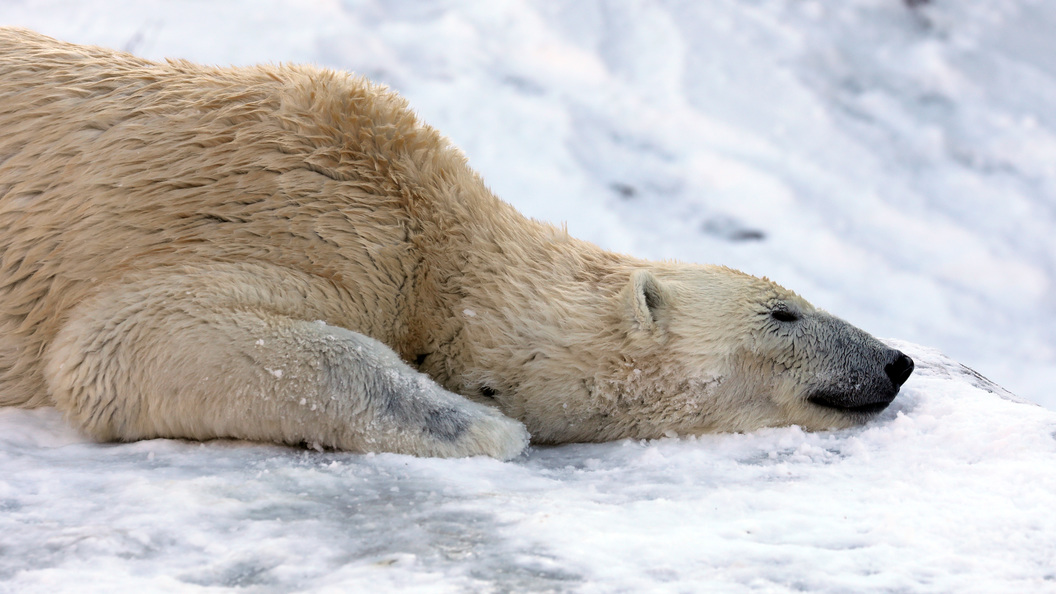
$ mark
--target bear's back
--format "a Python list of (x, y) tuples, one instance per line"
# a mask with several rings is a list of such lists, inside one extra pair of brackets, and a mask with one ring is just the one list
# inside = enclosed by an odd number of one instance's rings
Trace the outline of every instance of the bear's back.
[(65, 312), (96, 290), (132, 273), (213, 262), (265, 262), (298, 270), (344, 288), (354, 286), (360, 300), (376, 310), (336, 321), (391, 343), (399, 338), (384, 335), (400, 325), (391, 318), (404, 308), (397, 301), (417, 258), (408, 244), (411, 226), (407, 192), (393, 172), (395, 153), (439, 144), (431, 130), (423, 132), (401, 99), (381, 88), (342, 73), (302, 67), (207, 68), (184, 62), (155, 63), (111, 50), (66, 44), (25, 30), (0, 29), (0, 405), (47, 405), (37, 366), (41, 353), (64, 320)]

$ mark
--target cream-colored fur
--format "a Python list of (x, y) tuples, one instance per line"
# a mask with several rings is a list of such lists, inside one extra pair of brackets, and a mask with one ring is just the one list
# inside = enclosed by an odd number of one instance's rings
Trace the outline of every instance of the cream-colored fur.
[[(110, 50), (63, 43), (25, 30), (0, 29), (0, 405), (57, 406), (76, 424), (98, 439), (233, 437), (357, 450), (452, 456), (480, 454), (511, 458), (527, 444), (526, 427), (540, 444), (734, 430), (795, 423), (814, 429), (858, 423), (864, 415), (808, 403), (810, 389), (838, 384), (848, 363), (826, 352), (826, 332), (780, 325), (769, 313), (779, 306), (828, 329), (829, 317), (775, 284), (724, 268), (644, 261), (603, 251), (552, 226), (527, 219), (493, 196), (450, 142), (415, 117), (400, 97), (359, 77), (305, 66), (210, 68), (179, 61), (155, 63)], [(837, 325), (868, 358), (890, 360), (892, 351)]]

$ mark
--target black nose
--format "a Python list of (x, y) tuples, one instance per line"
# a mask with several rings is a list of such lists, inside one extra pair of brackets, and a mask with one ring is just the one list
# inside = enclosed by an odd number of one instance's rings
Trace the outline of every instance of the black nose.
[(900, 351), (896, 351), (897, 355), (894, 361), (885, 366), (885, 372), (896, 387), (902, 386), (914, 370), (914, 364), (913, 360)]

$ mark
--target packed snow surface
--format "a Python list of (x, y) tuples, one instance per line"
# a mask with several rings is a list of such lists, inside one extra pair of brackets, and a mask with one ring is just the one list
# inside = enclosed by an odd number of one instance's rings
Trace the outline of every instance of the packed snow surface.
[[(532, 217), (568, 224), (571, 234), (633, 255), (729, 265), (774, 280), (875, 334), (933, 346), (1025, 398), (1056, 409), (1056, 36), (1056, 4), (1035, 0), (977, 2), (873, 0), (467, 2), (250, 0), (207, 2), (26, 0), (0, 3), (0, 25), (21, 25), (70, 41), (111, 46), (151, 58), (180, 57), (206, 63), (309, 62), (362, 73), (403, 93), (427, 121), (454, 139), (498, 195)], [(903, 343), (919, 367), (891, 409), (860, 429), (811, 435), (790, 427), (748, 434), (535, 449), (515, 463), (322, 453), (236, 442), (95, 445), (68, 429), (54, 411), (0, 410), (0, 591), (512, 591), (1056, 591), (1056, 412), (1022, 402), (935, 351)]]

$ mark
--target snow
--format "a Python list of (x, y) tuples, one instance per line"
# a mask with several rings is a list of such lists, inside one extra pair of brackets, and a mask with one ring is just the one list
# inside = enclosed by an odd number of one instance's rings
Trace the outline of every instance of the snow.
[(896, 343), (918, 362), (917, 373), (890, 409), (862, 428), (810, 434), (795, 427), (738, 434), (537, 448), (509, 464), (485, 458), (446, 460), (310, 451), (231, 441), (201, 443), (161, 440), (99, 446), (72, 432), (54, 410), (0, 410), (0, 592), (210, 591), (406, 591), (410, 592), (581, 591), (821, 591), (1053, 591), (1056, 579), (1056, 412), (1019, 400), (932, 349)]
[[(27, 26), (62, 39), (124, 48), (149, 58), (180, 57), (207, 63), (310, 62), (357, 71), (401, 91), (428, 122), (452, 137), (498, 195), (531, 217), (565, 223), (572, 234), (612, 249), (652, 258), (721, 263), (769, 277), (878, 336), (897, 336), (919, 367), (891, 408), (863, 428), (815, 435), (788, 427), (750, 433), (537, 449), (513, 463), (325, 453), (238, 442), (95, 444), (69, 429), (54, 411), (0, 410), (0, 592), (115, 591), (704, 591), (1056, 591), (1056, 315), (1056, 39), (1056, 6), (1037, 0), (974, 2), (932, 0), (910, 10), (902, 0), (816, 0), (576, 2), (356, 0), (198, 2), (26, 0), (0, 3), (0, 24)], [(1039, 407), (1015, 398), (937, 351), (966, 364)]]

